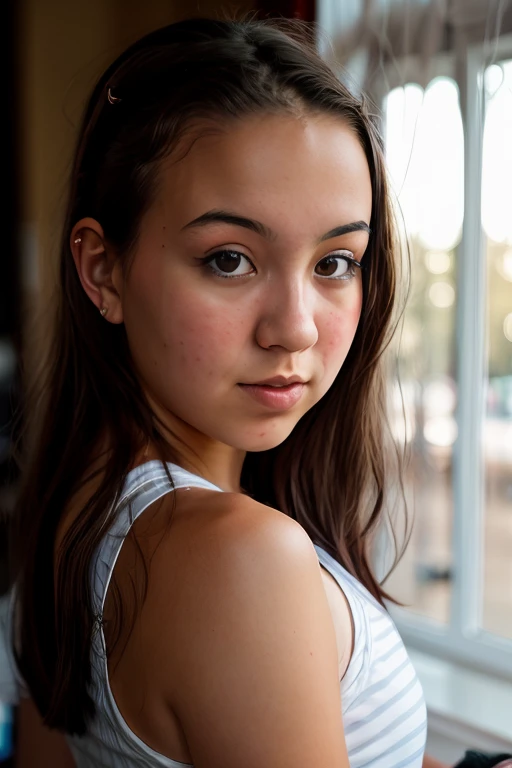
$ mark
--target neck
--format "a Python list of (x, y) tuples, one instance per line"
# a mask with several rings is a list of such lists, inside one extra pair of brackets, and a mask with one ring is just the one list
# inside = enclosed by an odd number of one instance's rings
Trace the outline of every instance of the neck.
[[(154, 402), (150, 403), (156, 417), (158, 430), (167, 444), (172, 461), (187, 470), (202, 477), (227, 492), (241, 493), (240, 479), (246, 452), (215, 440), (201, 432), (167, 411), (163, 412), (163, 408)], [(161, 458), (161, 453), (156, 446), (149, 443), (144, 450), (137, 458), (137, 463)]]

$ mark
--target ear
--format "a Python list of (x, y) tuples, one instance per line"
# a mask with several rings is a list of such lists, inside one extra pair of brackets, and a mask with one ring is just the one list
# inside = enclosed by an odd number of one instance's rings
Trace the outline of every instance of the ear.
[(84, 290), (93, 303), (109, 323), (123, 323), (122, 300), (122, 274), (119, 259), (106, 244), (103, 230), (101, 226), (94, 218), (82, 218), (73, 228), (70, 238), (70, 245), (73, 257), (80, 280)]

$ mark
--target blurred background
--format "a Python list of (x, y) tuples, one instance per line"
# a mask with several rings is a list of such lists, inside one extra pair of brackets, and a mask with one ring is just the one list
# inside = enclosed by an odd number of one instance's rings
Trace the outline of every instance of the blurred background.
[[(412, 270), (410, 297), (394, 346), (390, 408), (393, 433), (407, 454), (406, 495), (415, 526), (405, 555), (385, 584), (405, 607), (391, 609), (422, 680), (429, 709), (429, 750), (443, 760), (456, 760), (467, 746), (496, 751), (512, 747), (512, 2), (503, 0), (294, 0), (270, 2), (199, 0), (9, 0), (4, 3), (4, 44), (8, 59), (5, 103), (8, 107), (4, 241), (0, 263), (0, 594), (7, 590), (7, 546), (5, 523), (16, 494), (16, 470), (9, 458), (15, 431), (12, 415), (23, 398), (23, 381), (19, 373), (22, 356), (30, 366), (30, 328), (39, 304), (50, 301), (62, 207), (78, 122), (86, 96), (104, 67), (131, 42), (155, 28), (183, 18), (248, 12), (297, 18), (316, 23), (320, 53), (352, 89), (365, 93), (382, 129), (398, 219), (408, 245)], [(0, 762), (9, 758), (15, 712), (15, 693), (10, 701), (0, 702)], [(393, 557), (388, 537), (381, 536), (376, 565), (384, 575)]]

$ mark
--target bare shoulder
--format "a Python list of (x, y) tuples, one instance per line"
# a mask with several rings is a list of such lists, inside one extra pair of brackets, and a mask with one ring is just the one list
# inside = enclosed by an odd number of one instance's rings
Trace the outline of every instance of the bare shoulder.
[(279, 511), (263, 504), (246, 495), (237, 493), (228, 493), (208, 492), (207, 499), (197, 495), (191, 502), (189, 509), (199, 515), (204, 523), (209, 522), (231, 531), (233, 535), (244, 538), (244, 534), (258, 532), (263, 535), (269, 528), (289, 533), (310, 542), (309, 538), (303, 528), (295, 521)]
[[(308, 567), (322, 579), (317, 556), (309, 536), (298, 523), (282, 513), (241, 494), (205, 491), (179, 497), (177, 505), (178, 511), (169, 535), (163, 543), (163, 554), (157, 556), (165, 569), (178, 561), (188, 576), (199, 582), (207, 576), (204, 588), (208, 589), (218, 579), (228, 578), (230, 572), (235, 574), (238, 581), (242, 575), (250, 579), (252, 575), (261, 579), (261, 570), (267, 562), (278, 568), (286, 568), (291, 556)], [(172, 550), (172, 558), (169, 557), (168, 549)]]
[(279, 511), (258, 502), (247, 496), (240, 494), (223, 493), (218, 495), (210, 509), (214, 514), (206, 517), (222, 535), (220, 539), (222, 554), (228, 560), (237, 552), (246, 547), (263, 557), (267, 556), (271, 559), (276, 556), (293, 553), (297, 556), (308, 560), (318, 566), (318, 560), (310, 538), (300, 524)]
[[(237, 579), (241, 575), (237, 569), (244, 567), (245, 577), (261, 580), (261, 570), (264, 562), (274, 569), (272, 578), (277, 578), (282, 569), (297, 568), (304, 571), (307, 578), (316, 580), (316, 570), (320, 574), (335, 631), (338, 661), (338, 679), (342, 679), (348, 667), (353, 649), (353, 622), (350, 607), (344, 592), (329, 571), (319, 565), (316, 552), (308, 535), (298, 523), (275, 509), (263, 505), (246, 496), (225, 493), (212, 500), (214, 507), (206, 517), (221, 536), (215, 539), (220, 546), (219, 552), (209, 547), (209, 554), (215, 559), (214, 568), (219, 568), (219, 562), (236, 569)], [(204, 508), (199, 507), (200, 514), (204, 515)]]
[(229, 572), (232, 568), (237, 580), (244, 577), (247, 589), (253, 587), (260, 590), (265, 582), (270, 584), (279, 579), (284, 593), (289, 586), (296, 594), (296, 579), (304, 579), (309, 582), (311, 588), (318, 588), (322, 582), (321, 571), (316, 553), (311, 540), (301, 525), (281, 512), (261, 504), (247, 497), (234, 494), (225, 494), (226, 498), (221, 501), (226, 512), (226, 525), (221, 528), (222, 535), (219, 540), (220, 550), (214, 553), (218, 561), (224, 563)]
[(181, 723), (195, 766), (213, 768), (308, 765), (320, 768), (348, 766), (341, 716), (336, 639), (317, 555), (307, 534), (299, 524), (279, 512), (238, 494), (225, 494), (202, 499), (198, 494), (187, 515), (180, 515), (178, 540), (183, 556), (183, 570), (174, 583), (172, 621), (159, 620), (160, 642), (154, 661), (168, 685), (165, 692), (170, 707)]

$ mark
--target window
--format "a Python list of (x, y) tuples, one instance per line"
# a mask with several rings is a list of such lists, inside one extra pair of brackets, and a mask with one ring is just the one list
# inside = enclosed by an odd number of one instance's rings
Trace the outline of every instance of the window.
[(386, 98), (384, 106), (386, 155), (392, 183), (398, 202), (397, 219), (403, 221), (409, 242), (412, 278), (410, 294), (401, 335), (397, 337), (399, 364), (393, 404), (396, 439), (406, 443), (410, 457), (406, 478), (408, 508), (416, 520), (406, 554), (387, 585), (393, 595), (419, 614), (446, 624), (449, 620), (451, 596), (453, 494), (452, 490), (453, 450), (457, 435), (456, 409), (457, 397), (455, 338), (457, 251), (461, 239), (464, 208), (464, 139), (457, 84), (449, 77), (436, 77), (425, 90), (415, 84), (393, 89)]
[[(393, 156), (394, 144), (407, 145), (406, 127), (414, 121), (415, 127), (406, 179), (398, 190), (409, 237), (413, 267), (413, 289), (405, 320), (400, 356), (406, 413), (410, 421), (404, 437), (412, 443), (406, 487), (417, 519), (410, 549), (388, 584), (411, 608), (395, 611), (403, 634), (411, 644), (512, 677), (512, 561), (512, 344), (510, 340), (512, 217), (505, 209), (511, 200), (506, 188), (512, 175), (512, 106), (510, 40), (503, 40), (504, 53), (490, 63), (482, 46), (465, 50), (465, 76), (460, 86), (466, 98), (459, 116), (456, 82), (448, 78), (434, 78), (422, 95), (414, 84), (388, 94), (385, 104), (387, 148), (390, 170), (403, 168), (404, 160)], [(465, 175), (463, 234), (458, 230), (462, 180)], [(459, 130), (462, 116), (465, 123), (464, 171), (460, 166), (463, 138)], [(438, 180), (438, 196), (435, 200), (432, 176)]]
[(498, 61), (486, 68), (484, 78), (486, 109), (483, 137), (482, 187), (482, 222), (485, 235), (486, 299), (486, 333), (484, 397), (485, 406), (482, 436), (484, 518), (484, 570), (482, 627), (489, 631), (512, 639), (512, 227), (510, 183), (512, 176), (512, 59)]
[[(502, 13), (499, 39), (491, 39), (494, 28), (486, 1), (472, 3), (474, 17), (471, 35), (466, 31), (464, 4), (455, 2), (430, 63), (430, 77), (425, 82), (425, 61), (412, 46), (425, 39), (414, 25), (421, 0), (408, 0), (408, 27), (405, 31), (403, 2), (378, 0), (369, 35), (356, 26), (364, 5), (356, 0), (349, 5), (326, 1), (319, 4), (319, 23), (334, 41), (334, 50), (320, 34), (320, 50), (331, 63), (343, 55), (352, 38), (360, 41), (359, 48), (351, 49), (344, 62), (349, 74), (339, 72), (352, 88), (360, 84), (382, 110), (387, 159), (402, 218), (406, 226), (412, 261), (412, 287), (397, 353), (401, 388), (394, 386), (394, 437), (408, 445), (410, 457), (405, 480), (407, 499), (416, 519), (408, 550), (385, 586), (408, 607), (391, 609), (407, 645), (512, 680), (512, 196), (512, 19)], [(405, 37), (412, 45), (404, 51)]]
[[(503, 58), (486, 67), (480, 50), (467, 51), (472, 74), (467, 108), (478, 107), (473, 132), (466, 130), (466, 169), (470, 182), (480, 175), (480, 195), (468, 184), (466, 195), (465, 236), (461, 240), (464, 202), (464, 140), (457, 85), (451, 78), (435, 77), (424, 91), (414, 83), (390, 92), (385, 101), (387, 158), (409, 239), (413, 274), (411, 295), (405, 318), (399, 354), (401, 383), (407, 426), (402, 437), (410, 443), (410, 459), (406, 480), (408, 501), (416, 520), (407, 554), (387, 583), (392, 593), (411, 607), (396, 614), (410, 640), (433, 646), (439, 651), (448, 651), (503, 673), (507, 664), (506, 641), (512, 638), (512, 355), (512, 221), (508, 186), (512, 171), (512, 60)], [(414, 615), (430, 620), (426, 627), (415, 620)]]

